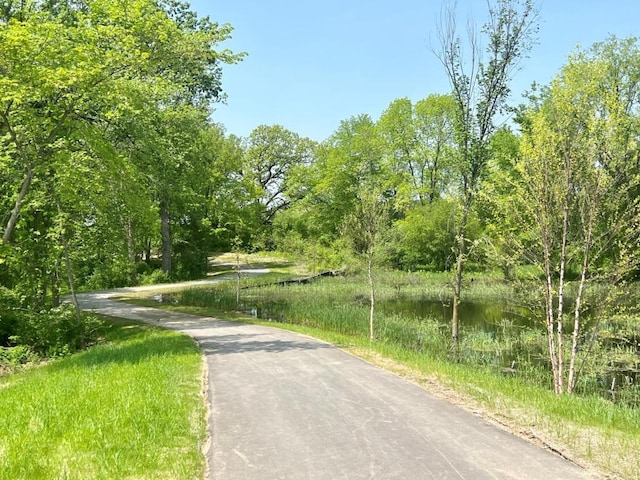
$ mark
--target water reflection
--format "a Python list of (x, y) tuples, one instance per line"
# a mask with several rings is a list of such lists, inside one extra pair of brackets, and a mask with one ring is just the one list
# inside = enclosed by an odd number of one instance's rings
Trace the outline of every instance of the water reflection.
[[(459, 316), (461, 324), (466, 328), (488, 332), (493, 332), (506, 326), (510, 326), (530, 328), (538, 325), (537, 317), (529, 309), (512, 305), (502, 305), (494, 303), (470, 302), (462, 302), (459, 306)], [(433, 318), (445, 324), (450, 324), (453, 309), (451, 302), (445, 302), (421, 298), (401, 298), (379, 302), (380, 311), (387, 314), (394, 314), (414, 318)]]

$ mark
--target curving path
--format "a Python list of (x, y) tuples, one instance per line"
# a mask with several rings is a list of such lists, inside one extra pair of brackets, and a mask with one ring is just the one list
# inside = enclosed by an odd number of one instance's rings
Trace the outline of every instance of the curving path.
[(137, 288), (82, 294), (78, 298), (83, 308), (108, 315), (149, 322), (186, 333), (198, 341), (207, 357), (210, 407), (209, 420), (211, 443), (207, 456), (209, 479), (221, 480), (284, 479), (298, 480), (379, 479), (469, 479), (568, 480), (594, 478), (582, 469), (555, 455), (486, 423), (481, 419), (431, 395), (419, 387), (318, 340), (279, 329), (232, 322), (123, 304), (109, 298), (116, 294), (158, 287)]

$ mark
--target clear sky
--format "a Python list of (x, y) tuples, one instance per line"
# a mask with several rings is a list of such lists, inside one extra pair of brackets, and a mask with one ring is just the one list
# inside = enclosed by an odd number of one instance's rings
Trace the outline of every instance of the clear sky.
[[(442, 67), (430, 48), (437, 45), (436, 29), (443, 2), (436, 0), (191, 0), (191, 7), (202, 16), (207, 15), (217, 23), (229, 23), (234, 27), (233, 38), (220, 46), (237, 52), (244, 51), (249, 54), (240, 64), (223, 67), (223, 88), (228, 96), (226, 105), (216, 105), (213, 120), (225, 125), (228, 133), (247, 137), (256, 126), (279, 124), (292, 131), (319, 141), (326, 139), (338, 128), (340, 121), (365, 112), (376, 120), (393, 99), (404, 97), (417, 101), (433, 93), (447, 93), (450, 89)], [(640, 0), (543, 0), (540, 4), (540, 23), (539, 42), (524, 61), (512, 84), (512, 99), (517, 100), (532, 83), (547, 84), (565, 63), (568, 55), (579, 45), (587, 47), (613, 34), (621, 38), (640, 35)], [(457, 0), (457, 11), (464, 21), (468, 17), (480, 26), (486, 17), (487, 0)]]

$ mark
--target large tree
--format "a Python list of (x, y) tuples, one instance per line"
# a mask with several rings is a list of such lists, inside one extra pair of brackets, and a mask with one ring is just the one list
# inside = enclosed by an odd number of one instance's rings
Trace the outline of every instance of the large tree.
[(279, 125), (261, 125), (254, 129), (247, 140), (245, 165), (246, 173), (255, 183), (259, 193), (259, 200), (264, 209), (264, 220), (269, 223), (276, 213), (288, 207), (291, 200), (290, 195), (289, 182), (292, 171), (299, 167), (310, 165), (313, 159), (316, 145), (311, 139), (303, 137)]
[(488, 19), (481, 30), (486, 40), (486, 47), (483, 53), (479, 37), (473, 29), (469, 29), (468, 48), (466, 52), (461, 38), (458, 34), (455, 7), (450, 5), (444, 10), (438, 27), (439, 49), (435, 52), (442, 64), (450, 83), (455, 104), (456, 124), (455, 142), (457, 147), (457, 168), (461, 201), (461, 210), (453, 249), (456, 257), (456, 265), (453, 285), (452, 342), (457, 346), (459, 335), (459, 319), (458, 308), (462, 292), (463, 274), (468, 252), (467, 233), (469, 216), (489, 158), (489, 141), (495, 129), (495, 119), (505, 105), (510, 92), (509, 84), (515, 70), (532, 45), (537, 28), (538, 12), (532, 0), (498, 0), (488, 5)]
[(397, 203), (398, 207), (410, 207), (415, 201), (422, 205), (433, 202), (438, 199), (448, 186), (452, 156), (455, 111), (453, 99), (450, 95), (438, 95), (434, 94), (413, 104), (408, 98), (395, 99), (383, 113), (377, 123), (380, 134), (384, 140), (385, 154), (390, 170), (396, 178), (395, 183)]

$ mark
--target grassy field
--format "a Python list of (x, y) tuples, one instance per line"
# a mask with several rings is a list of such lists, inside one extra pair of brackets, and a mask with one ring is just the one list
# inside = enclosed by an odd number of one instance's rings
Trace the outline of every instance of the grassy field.
[[(285, 288), (266, 284), (267, 278), (243, 279), (243, 287), (261, 285), (263, 287), (242, 289), (241, 302), (249, 304), (262, 300), (272, 304), (287, 302), (287, 323), (279, 323), (277, 316), (268, 321), (248, 317), (236, 311), (234, 285), (219, 285), (216, 289), (202, 288), (185, 291), (177, 296), (178, 303), (159, 303), (146, 299), (130, 300), (135, 302), (215, 317), (221, 317), (285, 328), (324, 339), (354, 354), (422, 385), (430, 391), (480, 415), (499, 426), (554, 450), (591, 469), (610, 478), (640, 480), (640, 410), (636, 407), (613, 403), (597, 395), (555, 396), (539, 379), (546, 374), (540, 371), (519, 371), (518, 375), (506, 374), (503, 368), (492, 365), (478, 365), (476, 356), (468, 362), (451, 362), (447, 357), (448, 348), (446, 334), (436, 322), (381, 315), (376, 318), (377, 340), (371, 343), (367, 338), (367, 323), (366, 286), (353, 277), (324, 279), (307, 285), (292, 285)], [(387, 273), (381, 275), (379, 298), (403, 295), (441, 296), (446, 282), (445, 275), (432, 275)], [(477, 278), (469, 294), (477, 299), (509, 295), (509, 287), (488, 278)], [(497, 343), (467, 335), (468, 349), (486, 349), (489, 356)], [(521, 341), (534, 341), (527, 337)]]
[(206, 440), (206, 421), (202, 390), (203, 365), (200, 350), (190, 338), (167, 330), (115, 320), (106, 320), (104, 342), (81, 353), (20, 373), (0, 378), (0, 479), (14, 480), (89, 479), (194, 479), (203, 477), (205, 468), (202, 450)]

